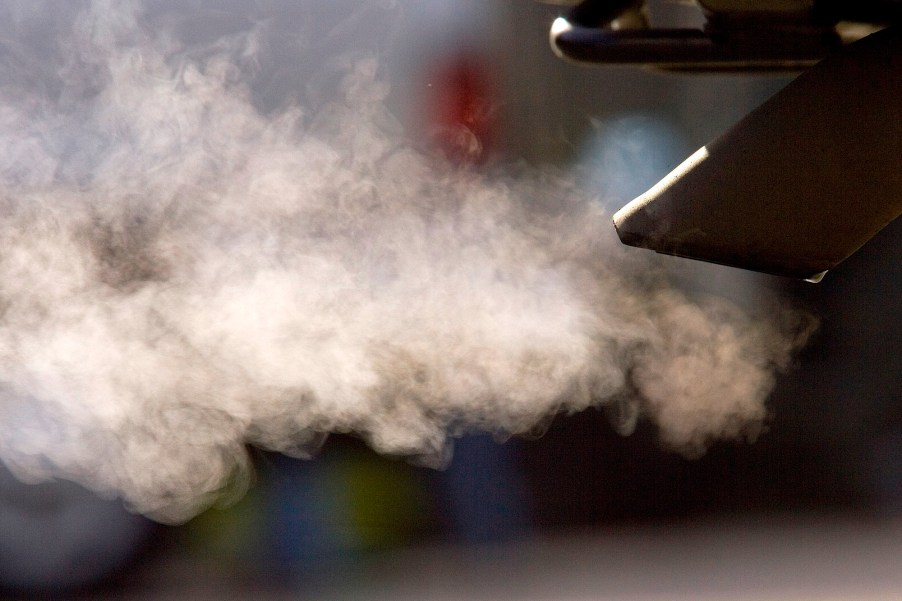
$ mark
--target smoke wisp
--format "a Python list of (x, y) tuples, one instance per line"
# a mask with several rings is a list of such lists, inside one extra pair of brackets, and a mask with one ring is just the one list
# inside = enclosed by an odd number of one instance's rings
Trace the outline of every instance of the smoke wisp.
[(187, 519), (229, 488), (241, 489), (249, 470), (246, 444), (304, 457), (330, 432), (355, 433), (383, 452), (442, 462), (455, 435), (474, 429), (510, 434), (526, 433), (551, 415), (614, 403), (635, 407), (658, 424), (665, 444), (694, 452), (716, 438), (750, 436), (761, 425), (776, 369), (785, 368), (811, 328), (808, 318), (784, 308), (758, 318), (721, 299), (693, 297), (673, 287), (653, 257), (618, 246), (606, 212), (561, 176), (522, 168), (514, 175), (489, 175), (451, 168), (409, 146), (384, 104), (387, 91), (376, 60), (360, 56), (331, 62), (337, 94), (315, 106), (293, 101), (264, 111), (249, 82), (261, 76), (271, 22), (248, 23), (247, 30), (189, 46), (161, 19), (152, 22), (134, 3), (107, 1), (73, 10), (46, 57), (31, 57), (24, 42), (3, 42), (0, 78), (0, 457), (21, 479), (70, 478), (104, 494), (120, 495), (135, 509), (167, 522)]

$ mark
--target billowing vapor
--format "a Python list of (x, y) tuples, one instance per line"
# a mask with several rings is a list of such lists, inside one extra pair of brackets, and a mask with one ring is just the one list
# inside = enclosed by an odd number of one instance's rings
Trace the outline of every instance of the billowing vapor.
[(388, 92), (371, 57), (332, 61), (337, 92), (331, 101), (263, 108), (249, 86), (265, 44), (266, 22), (226, 38), (188, 46), (160, 19), (151, 26), (132, 3), (106, 1), (68, 16), (53, 53), (34, 59), (11, 42), (2, 44), (0, 105), (0, 457), (21, 479), (70, 478), (164, 521), (185, 520), (228, 490), (241, 489), (249, 471), (247, 444), (304, 457), (330, 432), (354, 433), (380, 451), (441, 463), (454, 436), (474, 429), (512, 435), (529, 432), (553, 415), (611, 404), (635, 408), (658, 424), (665, 444), (693, 453), (717, 437), (753, 436), (764, 417), (775, 371), (786, 366), (810, 329), (810, 319), (783, 308), (757, 318), (724, 300), (680, 293), (647, 253), (621, 248), (614, 240), (608, 214), (561, 176), (520, 168), (516, 174), (488, 175), (451, 167), (409, 146), (383, 103)]

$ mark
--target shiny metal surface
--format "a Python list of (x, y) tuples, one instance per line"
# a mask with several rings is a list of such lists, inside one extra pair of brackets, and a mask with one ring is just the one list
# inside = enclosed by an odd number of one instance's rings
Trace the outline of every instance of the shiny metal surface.
[(613, 219), (623, 243), (670, 254), (787, 276), (811, 278), (838, 265), (902, 212), (902, 37), (898, 28), (877, 33), (808, 71), (718, 139), (703, 148), (655, 186), (619, 211)]

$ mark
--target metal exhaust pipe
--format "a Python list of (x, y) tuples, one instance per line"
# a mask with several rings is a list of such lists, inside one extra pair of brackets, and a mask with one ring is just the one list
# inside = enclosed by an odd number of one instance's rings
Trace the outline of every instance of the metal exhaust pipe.
[(870, 35), (818, 63), (712, 143), (699, 150), (664, 179), (613, 215), (615, 227), (623, 243), (664, 253), (779, 275), (815, 280), (840, 263), (902, 213), (902, 28), (895, 26)]

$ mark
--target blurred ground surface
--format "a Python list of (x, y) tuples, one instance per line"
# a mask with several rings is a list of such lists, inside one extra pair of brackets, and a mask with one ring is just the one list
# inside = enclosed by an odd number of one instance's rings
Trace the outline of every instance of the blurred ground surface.
[(275, 601), (293, 599), (313, 601), (476, 601), (684, 600), (703, 601), (896, 600), (902, 592), (902, 521), (880, 521), (823, 516), (816, 518), (754, 518), (746, 517), (671, 526), (626, 526), (483, 547), (418, 547), (371, 556), (345, 566), (333, 566), (293, 582), (275, 586), (260, 574), (253, 575), (169, 553), (135, 569), (115, 592), (72, 595), (72, 601), (132, 600), (136, 601), (257, 599)]

